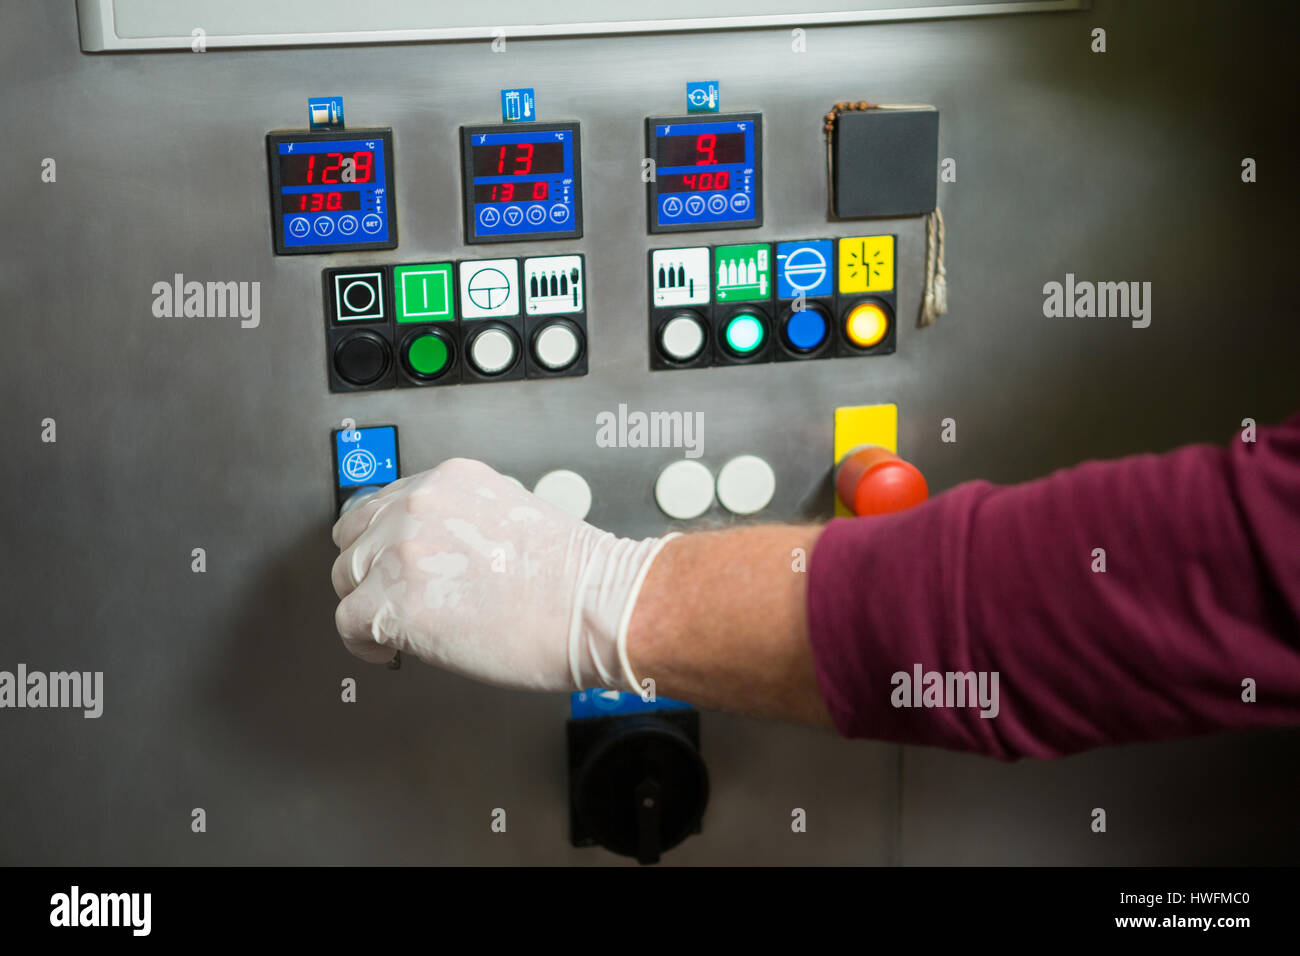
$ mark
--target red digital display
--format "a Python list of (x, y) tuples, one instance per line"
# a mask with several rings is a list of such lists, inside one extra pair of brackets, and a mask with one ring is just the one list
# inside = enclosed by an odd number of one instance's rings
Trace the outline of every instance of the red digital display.
[(716, 133), (664, 136), (658, 137), (658, 167), (663, 168), (689, 166), (710, 166), (724, 164), (746, 163), (746, 147), (747, 133)]
[(565, 172), (564, 157), (564, 143), (557, 142), (523, 143), (473, 146), (472, 151), (473, 177), (518, 176), (557, 174)]
[(283, 205), (284, 212), (317, 212), (326, 211), (357, 210), (361, 209), (361, 197), (358, 191), (341, 192), (285, 194)]
[(549, 196), (549, 186), (547, 181), (535, 181), (533, 182), (508, 182), (493, 184), (477, 184), (474, 188), (475, 203), (505, 202), (535, 200), (546, 200)]
[(365, 150), (349, 153), (334, 152), (285, 155), (280, 156), (280, 186), (325, 185), (355, 183), (369, 183), (374, 181), (375, 167), (373, 151)]
[(695, 174), (678, 174), (661, 176), (657, 178), (658, 192), (663, 193), (726, 190), (731, 188), (731, 173), (725, 170), (721, 170), (714, 172), (703, 172)]

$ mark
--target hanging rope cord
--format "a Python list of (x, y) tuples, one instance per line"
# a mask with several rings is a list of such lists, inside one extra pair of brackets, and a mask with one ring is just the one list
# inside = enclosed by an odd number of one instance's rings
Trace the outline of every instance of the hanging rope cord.
[[(948, 303), (944, 249), (945, 243), (945, 229), (941, 211), (937, 208), (927, 215), (926, 232), (925, 276), (921, 305), (918, 317), (918, 327), (933, 325), (937, 317), (948, 313)], [(827, 171), (831, 211), (834, 207), (833, 146), (836, 125), (839, 115), (844, 112), (857, 111), (917, 108), (907, 104), (877, 104), (864, 101), (837, 102), (824, 118), (824, 129), (827, 151)]]

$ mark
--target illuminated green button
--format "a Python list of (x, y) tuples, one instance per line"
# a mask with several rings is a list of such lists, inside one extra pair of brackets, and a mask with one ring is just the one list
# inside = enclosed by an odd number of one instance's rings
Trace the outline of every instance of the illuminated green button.
[(414, 339), (409, 346), (406, 357), (411, 370), (421, 376), (431, 377), (440, 374), (446, 367), (450, 358), (450, 352), (447, 344), (443, 338), (434, 334), (424, 334)]
[(724, 332), (724, 337), (728, 347), (734, 352), (741, 355), (752, 353), (763, 345), (766, 337), (766, 330), (761, 320), (751, 313), (741, 313), (729, 319)]

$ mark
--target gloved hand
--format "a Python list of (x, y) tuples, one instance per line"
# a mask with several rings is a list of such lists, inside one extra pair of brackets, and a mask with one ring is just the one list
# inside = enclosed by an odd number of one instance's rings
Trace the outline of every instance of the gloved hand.
[(651, 562), (668, 538), (622, 539), (594, 527), (545, 502), (481, 462), (454, 458), (424, 473), (397, 481), (341, 515), (332, 532), (341, 553), (333, 566), (332, 581), (340, 599), (335, 622), (347, 648), (364, 660), (384, 663), (398, 651), (473, 678), (515, 688), (559, 691), (599, 686), (641, 693), (626, 653), (627, 632), (635, 600)]

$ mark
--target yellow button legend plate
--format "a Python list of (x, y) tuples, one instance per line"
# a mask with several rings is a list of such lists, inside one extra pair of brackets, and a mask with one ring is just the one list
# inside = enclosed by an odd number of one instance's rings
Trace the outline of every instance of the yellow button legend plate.
[(889, 235), (879, 236), (862, 236), (841, 238), (838, 243), (838, 287), (840, 293), (863, 293), (893, 290), (894, 286), (894, 237)]

